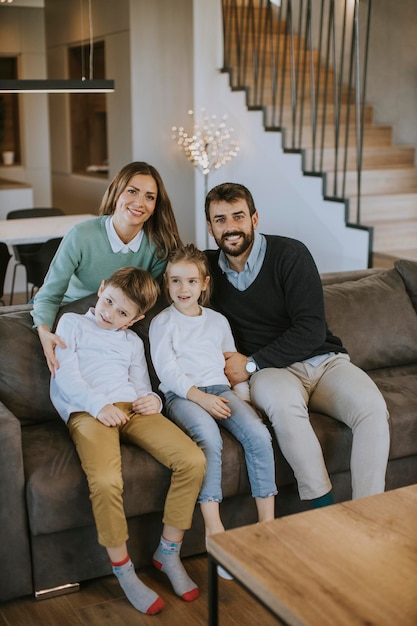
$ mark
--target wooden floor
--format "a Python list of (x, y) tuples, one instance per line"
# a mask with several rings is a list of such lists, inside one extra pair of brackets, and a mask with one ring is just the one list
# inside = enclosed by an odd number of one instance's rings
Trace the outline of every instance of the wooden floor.
[[(63, 596), (38, 601), (28, 597), (0, 604), (0, 626), (171, 626), (202, 626), (208, 624), (207, 569), (207, 557), (203, 555), (183, 560), (190, 577), (199, 585), (200, 597), (192, 603), (184, 602), (174, 594), (165, 575), (153, 568), (138, 573), (143, 582), (154, 589), (164, 599), (165, 608), (158, 616), (146, 616), (138, 612), (126, 599), (115, 577), (111, 576), (81, 584), (80, 591)], [(273, 617), (263, 608), (236, 582), (219, 579), (219, 626), (276, 626), (282, 623)]]

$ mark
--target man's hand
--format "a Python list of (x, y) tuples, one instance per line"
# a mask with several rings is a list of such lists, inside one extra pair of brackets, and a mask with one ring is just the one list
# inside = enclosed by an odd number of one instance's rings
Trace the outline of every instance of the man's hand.
[(52, 377), (55, 377), (55, 370), (59, 368), (59, 363), (55, 355), (55, 346), (58, 345), (65, 350), (67, 346), (59, 336), (51, 332), (51, 330), (45, 325), (40, 325), (37, 329), (38, 334), (46, 359), (48, 367), (51, 373)]
[(225, 366), (225, 373), (232, 387), (238, 383), (248, 380), (249, 376), (248, 372), (246, 371), (246, 367), (247, 357), (241, 353), (235, 352), (225, 352), (224, 355), (226, 361)]
[(187, 399), (188, 399), (202, 407), (206, 412), (216, 419), (227, 419), (231, 414), (231, 409), (227, 406), (228, 400), (220, 396), (203, 392), (193, 385), (187, 393)]
[(99, 411), (96, 417), (100, 422), (109, 427), (122, 425), (129, 421), (128, 415), (115, 405), (111, 404), (107, 404)]
[(144, 415), (151, 415), (160, 412), (161, 403), (159, 398), (152, 394), (145, 395), (147, 396), (138, 398), (132, 403), (132, 407), (135, 412)]

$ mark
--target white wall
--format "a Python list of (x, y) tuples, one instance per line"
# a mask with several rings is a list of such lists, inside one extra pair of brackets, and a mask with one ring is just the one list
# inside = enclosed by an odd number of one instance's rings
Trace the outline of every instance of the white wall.
[[(33, 188), (33, 200), (35, 205), (48, 207), (51, 203), (51, 163), (50, 158), (47, 95), (41, 94), (23, 94), (19, 96), (21, 151), (22, 162), (9, 167), (0, 167), (0, 176), (12, 180), (30, 184)], [(4, 56), (18, 56), (18, 64), (19, 78), (46, 78), (46, 61), (43, 14), (43, 8), (22, 8), (10, 6), (0, 6), (0, 54)]]
[(186, 120), (188, 109), (193, 105), (193, 45), (192, 0), (130, 0), (131, 19), (130, 41), (132, 74), (131, 79), (132, 135), (134, 159), (148, 161), (157, 168), (163, 179), (174, 209), (183, 242), (194, 241), (195, 219), (192, 170), (178, 150), (172, 138), (172, 127)]
[[(194, 0), (194, 55), (195, 61), (194, 84), (194, 110), (198, 114), (204, 107), (209, 114), (228, 115), (228, 122), (234, 129), (234, 136), (239, 140), (241, 148), (237, 157), (225, 166), (209, 176), (209, 188), (227, 180), (241, 183), (247, 186), (252, 193), (260, 215), (260, 231), (292, 237), (302, 240), (309, 248), (321, 272), (361, 269), (368, 266), (368, 232), (345, 227), (343, 204), (322, 201), (321, 178), (304, 177), (301, 172), (301, 156), (282, 154), (280, 133), (262, 133), (262, 116), (260, 112), (250, 112), (246, 110), (243, 92), (231, 92), (228, 85), (228, 76), (219, 72), (222, 65), (222, 47), (220, 21), (220, 2), (216, 3), (217, 11), (213, 9), (214, 3), (203, 0)], [(207, 240), (204, 219), (204, 187), (203, 178), (196, 170), (196, 202), (197, 218), (196, 239), (199, 246), (203, 248)]]

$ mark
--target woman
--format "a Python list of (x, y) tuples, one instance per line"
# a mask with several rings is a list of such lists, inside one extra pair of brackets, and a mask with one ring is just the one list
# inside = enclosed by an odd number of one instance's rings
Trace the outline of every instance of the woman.
[(103, 197), (99, 212), (101, 216), (77, 225), (70, 230), (64, 238), (51, 264), (43, 285), (35, 297), (32, 315), (52, 377), (59, 365), (55, 355), (55, 344), (65, 348), (65, 343), (51, 331), (60, 305), (96, 293), (102, 281), (118, 269), (125, 266), (137, 266), (149, 271), (156, 280), (160, 280), (165, 268), (168, 254), (181, 243), (171, 204), (161, 177), (154, 167), (144, 162), (132, 162), (121, 169), (111, 182)]

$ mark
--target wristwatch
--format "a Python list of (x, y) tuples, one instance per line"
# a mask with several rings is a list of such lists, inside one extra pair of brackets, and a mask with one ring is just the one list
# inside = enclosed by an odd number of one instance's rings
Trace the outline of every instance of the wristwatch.
[(254, 373), (257, 369), (257, 366), (253, 358), (252, 357), (248, 357), (247, 359), (245, 368), (248, 374), (250, 375)]

